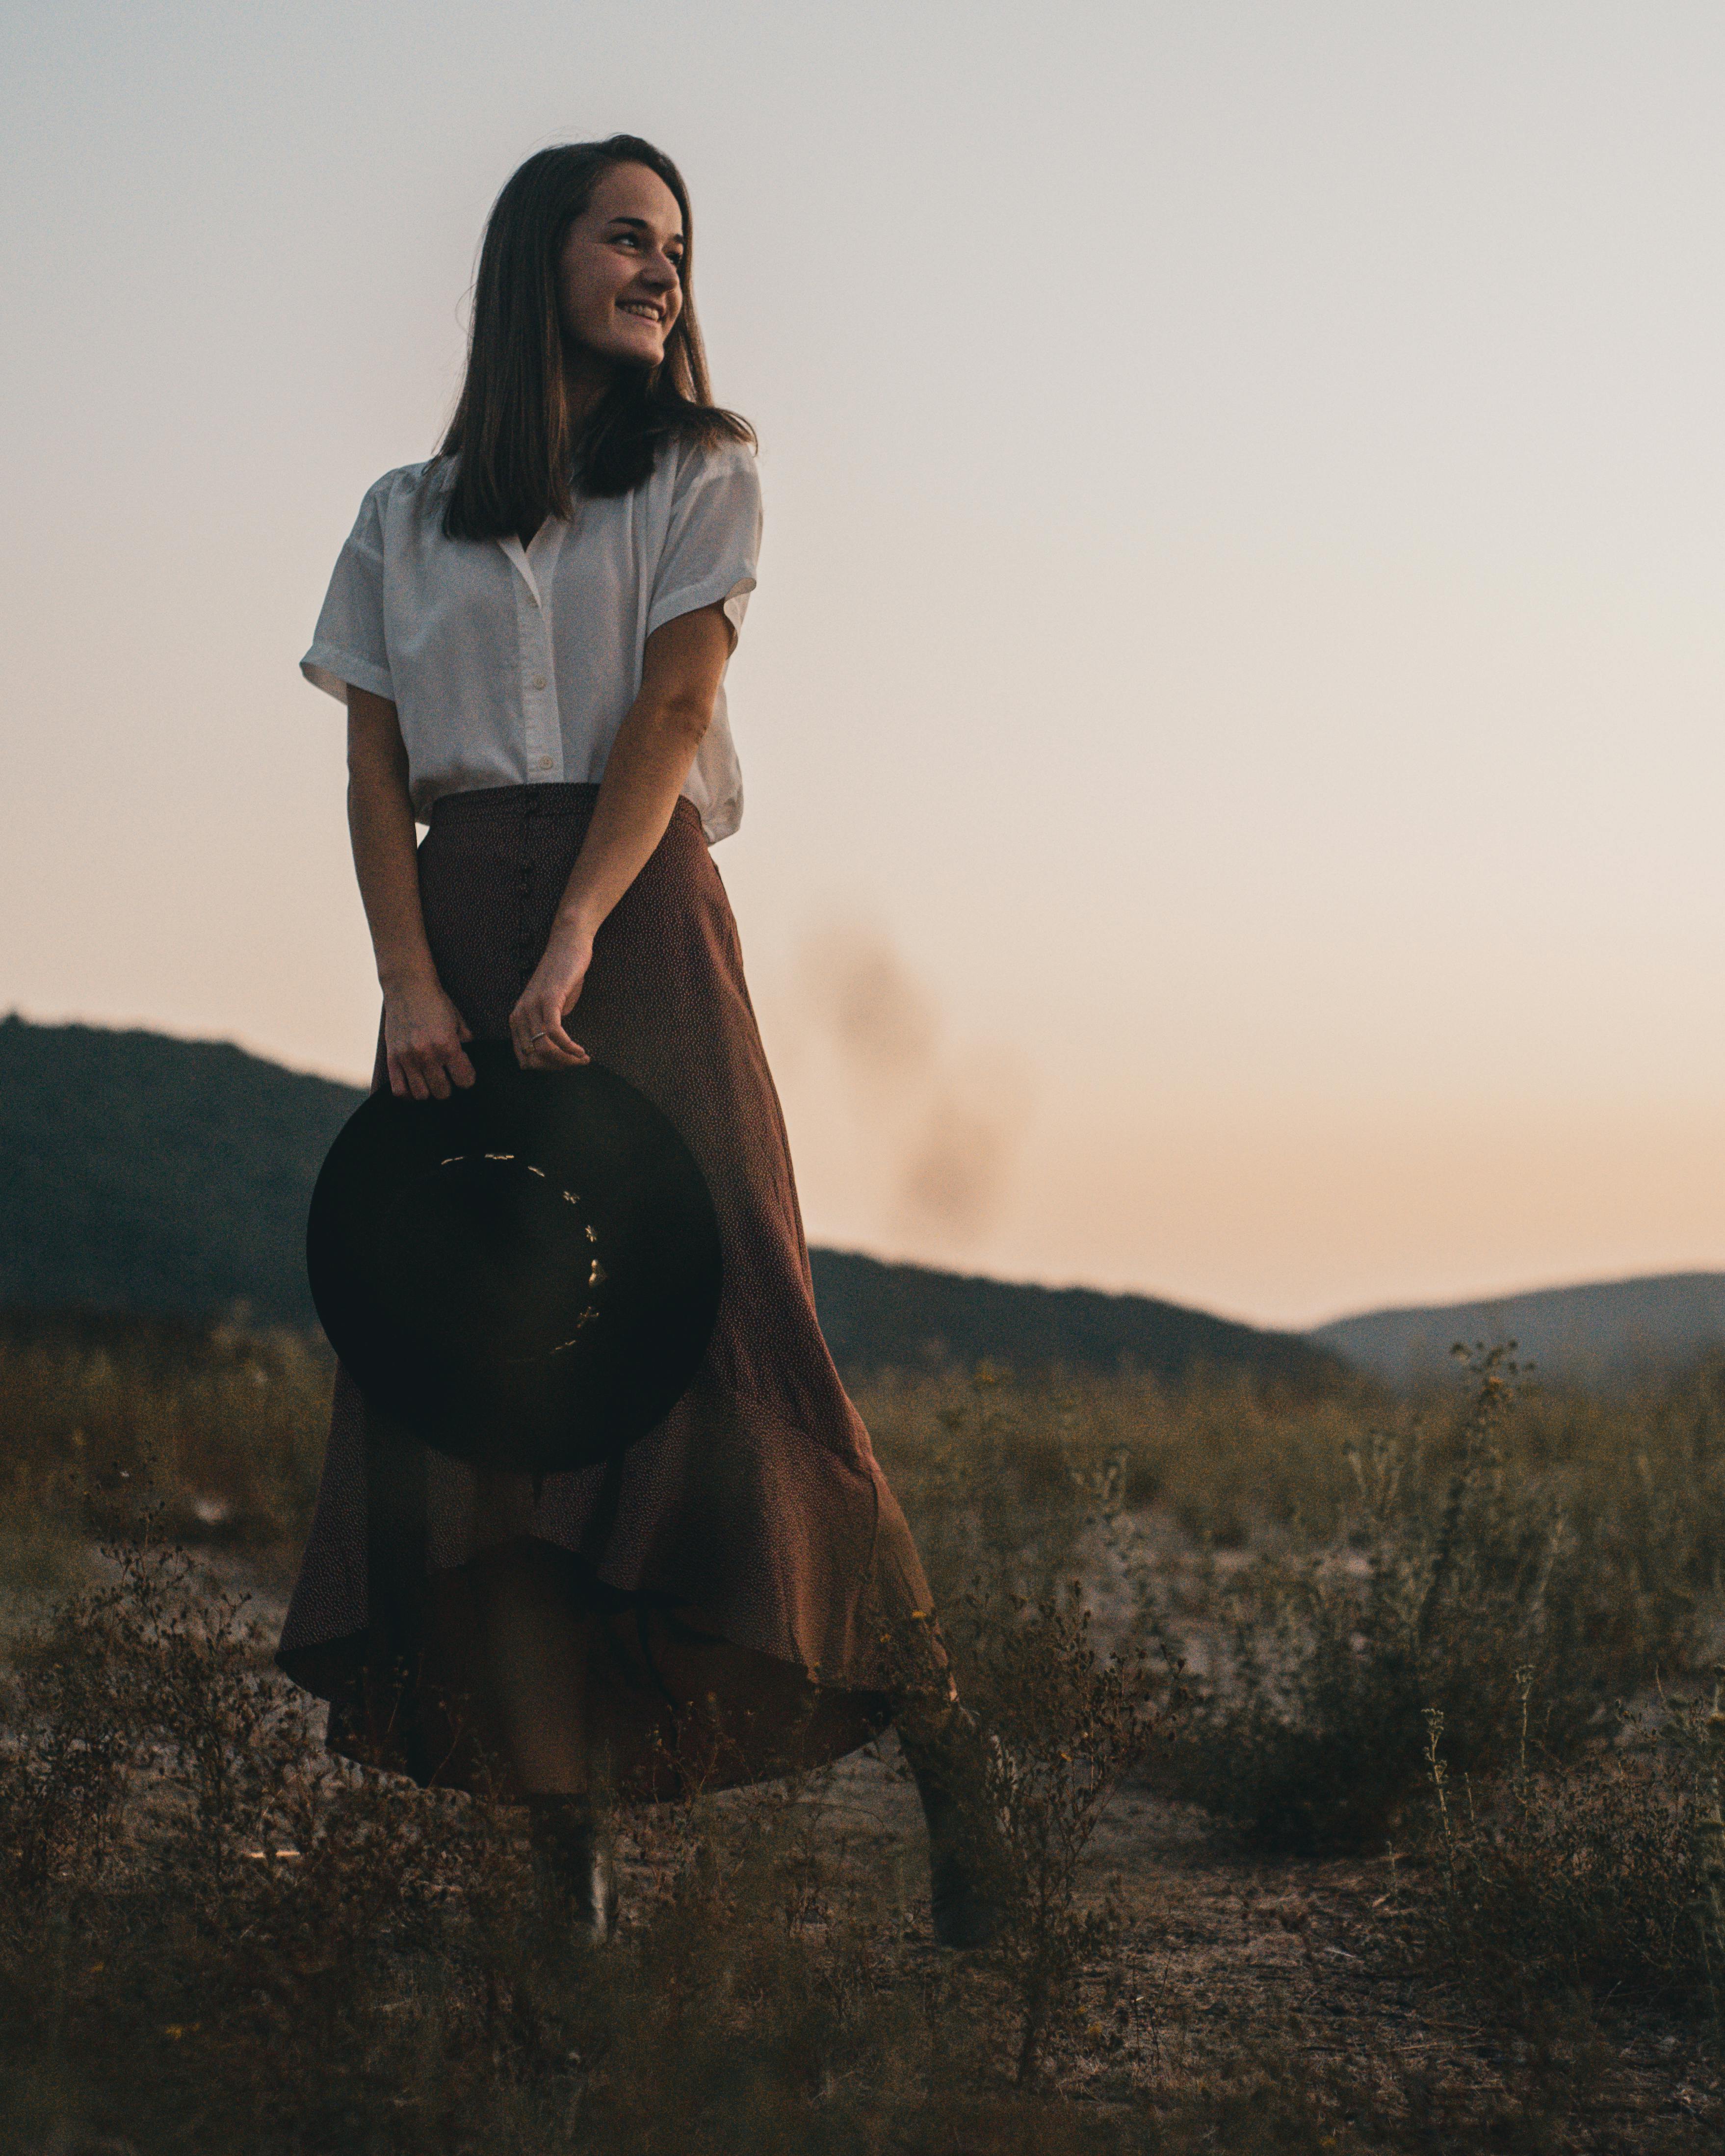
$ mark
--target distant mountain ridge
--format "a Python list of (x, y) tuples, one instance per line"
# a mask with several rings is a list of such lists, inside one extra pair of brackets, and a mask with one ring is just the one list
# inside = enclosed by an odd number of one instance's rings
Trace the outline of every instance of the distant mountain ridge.
[(817, 1247), (810, 1253), (818, 1311), (834, 1358), (845, 1368), (911, 1368), (951, 1362), (969, 1368), (983, 1360), (1006, 1368), (1137, 1368), (1173, 1381), (1199, 1368), (1248, 1370), (1259, 1378), (1303, 1390), (1332, 1383), (1343, 1373), (1343, 1360), (1294, 1336), (1256, 1328), (1155, 1298), (959, 1275)]
[[(146, 1030), (38, 1025), (14, 1015), (0, 1019), (0, 1305), (34, 1311), (78, 1308), (207, 1317), (244, 1303), (256, 1320), (309, 1328), (316, 1321), (303, 1272), (303, 1224), (316, 1173), (334, 1135), (364, 1096), (358, 1088), (290, 1070), (229, 1044), (182, 1040)], [(988, 1360), (1006, 1368), (1134, 1366), (1173, 1380), (1198, 1365), (1244, 1371), (1301, 1389), (1330, 1384), (1343, 1367), (1329, 1348), (1148, 1297), (1008, 1283), (819, 1249), (811, 1254), (819, 1316), (837, 1361), (851, 1371)]]
[(1306, 1336), (1342, 1353), (1358, 1368), (1394, 1387), (1428, 1383), (1450, 1366), (1452, 1346), (1514, 1341), (1519, 1358), (1552, 1378), (1584, 1383), (1619, 1383), (1667, 1373), (1725, 1348), (1725, 1271), (1661, 1275), (1514, 1294), (1487, 1301), (1375, 1311), (1332, 1322)]

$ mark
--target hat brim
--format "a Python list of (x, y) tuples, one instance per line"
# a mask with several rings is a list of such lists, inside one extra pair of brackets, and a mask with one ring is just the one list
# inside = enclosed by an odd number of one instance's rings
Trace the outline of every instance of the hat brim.
[(717, 1219), (702, 1174), (668, 1118), (624, 1079), (597, 1065), (557, 1072), (521, 1070), (508, 1043), (471, 1044), (476, 1083), (439, 1102), (372, 1094), (337, 1135), (316, 1184), (307, 1227), (307, 1265), (313, 1301), (331, 1344), (371, 1403), (435, 1448), (470, 1462), (544, 1475), (603, 1462), (660, 1423), (696, 1374), (717, 1312), (722, 1273)]

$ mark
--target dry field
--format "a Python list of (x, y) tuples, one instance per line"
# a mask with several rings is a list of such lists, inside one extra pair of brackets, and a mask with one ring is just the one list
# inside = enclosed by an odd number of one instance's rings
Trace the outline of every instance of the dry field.
[(1491, 1355), (1420, 1406), (1358, 1391), (1275, 1399), (1218, 1379), (1172, 1394), (1142, 1379), (901, 1378), (860, 1398), (923, 1548), (969, 1699), (989, 1730), (990, 1842), (1009, 1846), (1012, 1924), (987, 1953), (942, 1955), (928, 1937), (922, 1828), (891, 1739), (809, 1779), (619, 1815), (628, 1920), (612, 1949), (577, 1956), (524, 1922), (526, 1863), (515, 1814), (335, 1766), (266, 1658), (316, 1478), (328, 1369), (299, 1341), (116, 1324), (13, 1324), (1, 1335), (0, 2146), (24, 2156), (479, 2151), (850, 2152), (1715, 2150), (1725, 2136), (1725, 1724), (1713, 1698), (1725, 1603), (1725, 1372), (1712, 1368), (1635, 1400), (1545, 1395)]

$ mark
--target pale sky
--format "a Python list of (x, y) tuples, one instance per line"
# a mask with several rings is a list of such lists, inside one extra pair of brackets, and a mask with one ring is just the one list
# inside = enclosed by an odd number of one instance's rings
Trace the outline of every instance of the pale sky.
[(432, 449), (456, 383), (475, 248), (495, 190), (535, 147), (629, 128), (670, 151), (694, 192), (698, 295), (718, 393), (757, 425), (768, 515), (761, 581), (731, 677), (748, 814), (721, 849), (815, 1240), (1009, 1276), (1136, 1288), (1272, 1323), (1639, 1270), (1725, 1265), (1725, 860), (1719, 844), (1725, 547), (1725, 9), (1657, 0), (1406, 0), (829, 5), (81, 4), (12, 12), (0, 54), (5, 215), (0, 388), (11, 435), (0, 635), (8, 734), (0, 883), (0, 1008), (231, 1039), (296, 1065), (357, 1079), (368, 1069), (377, 997), (342, 824), (341, 713), (296, 672), (336, 552), (372, 478)]

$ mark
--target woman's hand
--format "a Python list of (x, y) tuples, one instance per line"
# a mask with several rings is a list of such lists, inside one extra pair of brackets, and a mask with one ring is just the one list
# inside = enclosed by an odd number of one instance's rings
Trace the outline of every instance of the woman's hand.
[(526, 1069), (555, 1070), (577, 1068), (591, 1060), (586, 1050), (566, 1032), (563, 1021), (578, 1001), (592, 959), (593, 934), (583, 927), (559, 921), (553, 928), (547, 949), (510, 1018), (510, 1033), (520, 1065)]
[(465, 1089), (475, 1085), (476, 1074), (462, 1044), (472, 1038), (471, 1031), (439, 984), (433, 978), (384, 992), (384, 1039), (391, 1092), (418, 1100), (450, 1098), (450, 1083)]

